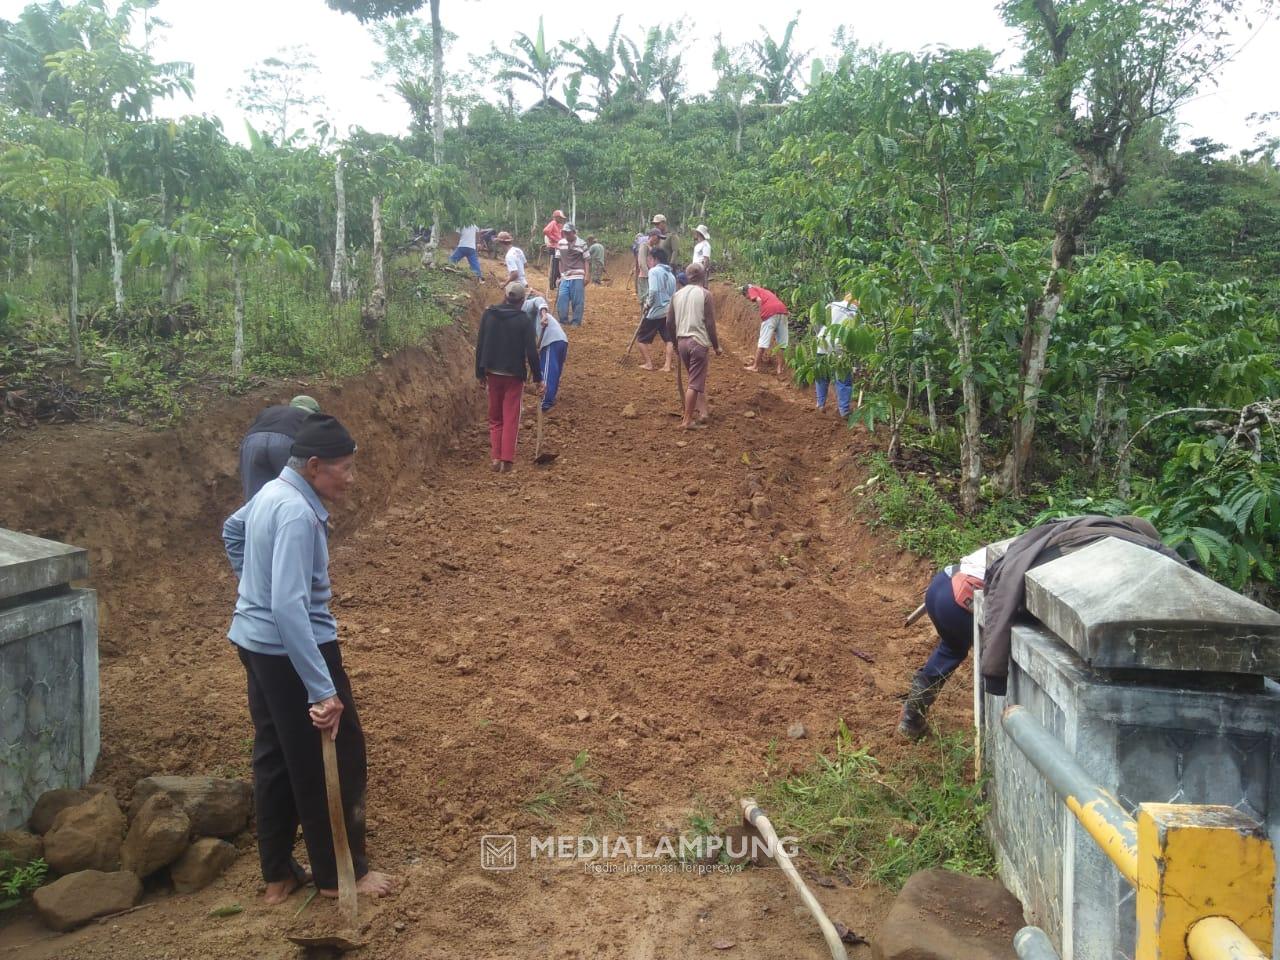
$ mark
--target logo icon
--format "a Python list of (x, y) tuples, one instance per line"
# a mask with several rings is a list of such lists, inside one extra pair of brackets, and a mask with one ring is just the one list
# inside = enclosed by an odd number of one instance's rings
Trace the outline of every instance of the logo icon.
[(482, 869), (492, 871), (510, 871), (515, 869), (517, 864), (517, 838), (513, 835), (486, 835), (481, 838), (480, 856)]

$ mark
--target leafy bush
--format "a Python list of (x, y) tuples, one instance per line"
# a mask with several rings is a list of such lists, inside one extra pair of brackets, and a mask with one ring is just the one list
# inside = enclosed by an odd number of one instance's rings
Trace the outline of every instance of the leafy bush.
[(39, 858), (20, 866), (8, 851), (0, 851), (0, 910), (6, 910), (18, 905), (24, 897), (39, 887), (46, 877), (48, 868), (44, 860)]
[(757, 794), (780, 835), (796, 836), (803, 850), (826, 870), (865, 873), (884, 885), (897, 889), (916, 871), (939, 866), (974, 875), (993, 875), (996, 863), (981, 827), (988, 808), (981, 798), (981, 784), (971, 782), (972, 750), (963, 734), (950, 734), (885, 768), (864, 748), (856, 747), (846, 726), (840, 722), (833, 755), (819, 755), (809, 769), (772, 784)]

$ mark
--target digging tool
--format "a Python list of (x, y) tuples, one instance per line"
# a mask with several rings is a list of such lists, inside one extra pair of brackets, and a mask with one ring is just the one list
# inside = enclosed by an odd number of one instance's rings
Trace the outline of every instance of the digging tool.
[(925, 604), (921, 603), (918, 607), (913, 610), (904, 620), (904, 627), (912, 625), (915, 622), (925, 613)]
[(640, 320), (637, 326), (626, 351), (623, 356), (617, 361), (619, 365), (624, 365), (632, 349), (637, 341), (640, 330), (643, 325), (645, 311), (642, 307)]
[(356, 926), (358, 907), (354, 869), (347, 833), (341, 798), (340, 783), (335, 741), (323, 730), (321, 734), (328, 809), (335, 850), (335, 856), (338, 875), (338, 906), (352, 927)]
[(744, 798), (741, 803), (745, 822), (754, 827), (766, 841), (770, 854), (796, 890), (806, 907), (818, 923), (833, 960), (849, 960), (840, 934), (825, 913), (821, 905), (809, 890), (782, 846), (770, 821), (754, 799)]

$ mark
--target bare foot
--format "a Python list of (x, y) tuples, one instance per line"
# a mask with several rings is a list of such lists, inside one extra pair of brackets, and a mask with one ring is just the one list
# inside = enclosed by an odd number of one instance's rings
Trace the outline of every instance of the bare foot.
[(264, 903), (269, 906), (273, 906), (285, 903), (291, 895), (299, 889), (301, 884), (297, 878), (292, 876), (284, 880), (267, 883), (263, 899)]
[[(396, 878), (388, 874), (375, 871), (370, 871), (357, 881), (356, 886), (357, 894), (374, 897), (380, 897), (388, 895), (396, 889), (397, 883)], [(323, 896), (331, 898), (338, 898), (338, 889), (322, 889), (318, 892)]]
[(668, 373), (672, 371), (672, 368), (668, 365), (660, 368), (660, 372)]
[(750, 372), (759, 372), (757, 367), (754, 363), (743, 366), (743, 370)]
[(639, 369), (650, 371), (653, 371), (655, 368), (650, 364), (640, 364)]

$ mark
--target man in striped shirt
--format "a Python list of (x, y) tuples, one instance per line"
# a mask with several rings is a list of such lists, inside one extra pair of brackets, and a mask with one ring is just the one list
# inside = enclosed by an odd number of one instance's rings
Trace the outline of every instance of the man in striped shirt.
[(587, 266), (587, 244), (577, 236), (576, 226), (572, 223), (565, 223), (562, 236), (557, 247), (560, 271), (557, 301), (557, 312), (562, 324), (573, 326), (581, 326), (585, 305), (585, 282)]

